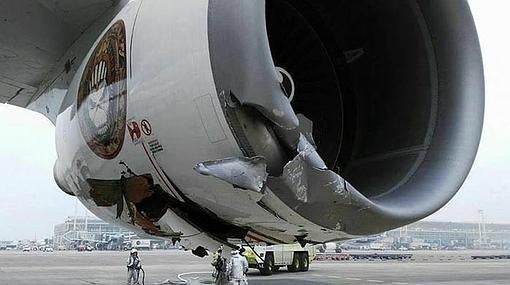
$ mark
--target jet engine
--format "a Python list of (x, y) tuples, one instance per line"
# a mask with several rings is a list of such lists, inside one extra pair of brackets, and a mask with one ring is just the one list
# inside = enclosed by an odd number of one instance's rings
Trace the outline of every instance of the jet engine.
[(56, 119), (57, 147), (56, 180), (66, 193), (74, 194), (96, 215), (134, 230), (176, 241), (200, 255), (223, 244), (234, 246), (241, 241), (272, 243), (319, 243), (378, 233), (422, 219), (444, 206), (461, 187), (474, 161), (482, 131), (484, 107), (484, 80), (481, 52), (475, 25), (466, 0), (210, 0), (164, 1), (123, 1), (83, 36), (69, 53), (79, 62)]
[(484, 108), (484, 84), (482, 58), (476, 30), (467, 1), (417, 0), (376, 1), (372, 0), (288, 0), (242, 1), (211, 0), (209, 4), (208, 26), (210, 54), (214, 79), (227, 121), (246, 157), (263, 157), (267, 163), (267, 188), (301, 216), (325, 228), (355, 235), (380, 232), (422, 219), (444, 206), (458, 191), (472, 166), (481, 136)]

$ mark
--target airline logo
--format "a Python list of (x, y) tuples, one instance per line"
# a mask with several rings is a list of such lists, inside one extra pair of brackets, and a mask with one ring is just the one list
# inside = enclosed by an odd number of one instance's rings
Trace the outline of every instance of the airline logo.
[(127, 87), (126, 35), (124, 21), (118, 21), (107, 31), (96, 47), (89, 59), (81, 79), (77, 99), (77, 106), (78, 118), (82, 135), (90, 149), (99, 157), (110, 160), (115, 158), (119, 153), (122, 147), (124, 139), (126, 124)]

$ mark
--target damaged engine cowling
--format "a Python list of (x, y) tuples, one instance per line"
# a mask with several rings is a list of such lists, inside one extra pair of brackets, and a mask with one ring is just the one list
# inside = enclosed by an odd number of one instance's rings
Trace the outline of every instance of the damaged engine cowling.
[(243, 1), (209, 0), (209, 43), (215, 82), (227, 119), (246, 157), (264, 158), (269, 176), (263, 185), (302, 216), (323, 227), (355, 235), (376, 233), (419, 220), (441, 208), (455, 195), (465, 179), (473, 163), (481, 135), (484, 106), (483, 67), (477, 33), (467, 1), (409, 0), (374, 1), (370, 0), (272, 0)]

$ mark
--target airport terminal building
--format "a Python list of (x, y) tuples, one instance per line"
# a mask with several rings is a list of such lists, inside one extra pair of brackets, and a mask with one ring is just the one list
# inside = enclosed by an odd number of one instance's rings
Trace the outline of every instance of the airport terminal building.
[[(510, 249), (510, 224), (493, 224), (471, 223), (441, 222), (421, 221), (402, 228), (390, 231), (378, 236), (348, 241), (342, 244), (347, 248), (370, 249), (399, 249), (403, 248), (414, 249)], [(79, 216), (81, 217), (68, 217), (63, 223), (54, 226), (54, 247), (74, 248), (78, 244), (90, 243), (94, 244), (101, 243), (107, 243), (111, 246), (113, 240), (121, 244), (129, 239), (137, 239), (136, 235), (118, 226), (109, 224), (97, 218)]]
[(110, 224), (96, 218), (80, 216), (81, 217), (67, 217), (63, 224), (54, 225), (54, 244), (56, 247), (63, 246), (67, 248), (71, 247), (74, 244), (82, 242), (95, 242), (104, 241), (111, 237), (125, 235), (133, 235), (133, 233), (125, 230), (118, 226)]
[(386, 236), (392, 238), (397, 247), (426, 248), (448, 248), (453, 249), (472, 248), (483, 248), (506, 249), (510, 248), (510, 224), (504, 224), (463, 223), (421, 221), (402, 228), (387, 232)]

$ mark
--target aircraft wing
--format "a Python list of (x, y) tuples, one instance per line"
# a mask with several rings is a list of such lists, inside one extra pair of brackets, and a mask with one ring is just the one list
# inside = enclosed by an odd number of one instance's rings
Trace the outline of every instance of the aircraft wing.
[(46, 82), (50, 83), (55, 73), (65, 72), (66, 67), (61, 70), (56, 70), (57, 64), (66, 52), (87, 28), (110, 7), (115, 4), (118, 0), (1, 0), (0, 5), (0, 103), (6, 103), (22, 107), (26, 107), (37, 98), (43, 89)]

